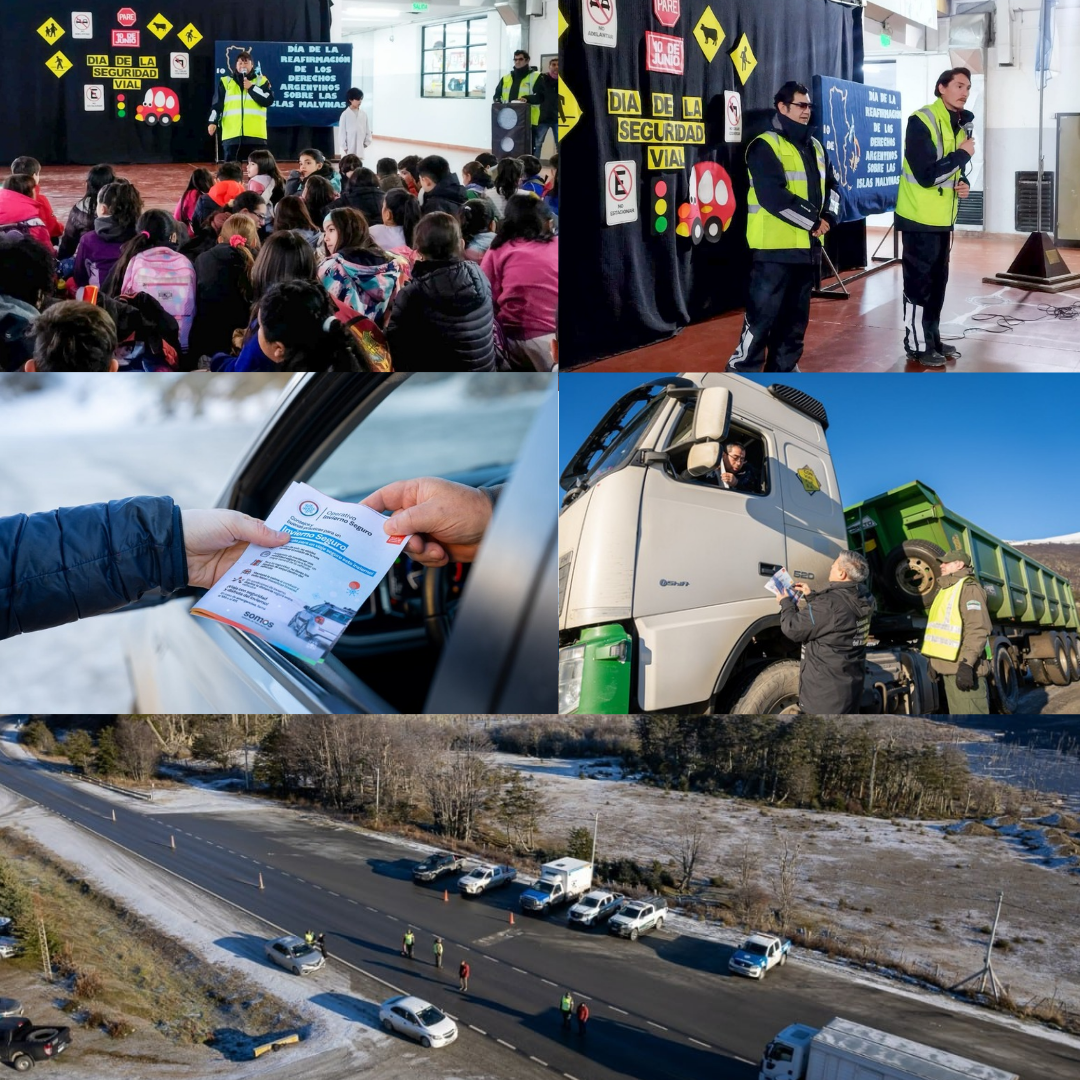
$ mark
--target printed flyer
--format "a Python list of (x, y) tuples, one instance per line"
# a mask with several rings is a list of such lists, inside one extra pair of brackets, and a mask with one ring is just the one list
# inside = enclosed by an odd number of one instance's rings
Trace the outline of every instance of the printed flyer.
[(231, 569), (201, 598), (191, 613), (240, 628), (311, 663), (321, 662), (404, 549), (409, 536), (388, 536), (384, 531), (385, 516), (365, 506), (332, 499), (304, 483), (294, 482), (266, 520), (268, 527), (291, 534), (290, 543), (270, 550), (251, 543)]

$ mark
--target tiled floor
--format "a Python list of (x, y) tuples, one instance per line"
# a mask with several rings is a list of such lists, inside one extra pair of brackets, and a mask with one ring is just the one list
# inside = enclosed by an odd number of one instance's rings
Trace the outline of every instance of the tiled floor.
[[(951, 273), (942, 321), (942, 335), (962, 351), (961, 359), (943, 369), (928, 369), (905, 359), (902, 346), (902, 271), (897, 263), (849, 285), (850, 300), (813, 299), (801, 370), (808, 372), (1049, 372), (1080, 371), (1080, 287), (1058, 295), (1033, 292), (981, 282), (983, 277), (1007, 270), (1026, 237), (1020, 235), (981, 235), (957, 233), (951, 259)], [(673, 339), (574, 369), (584, 371), (631, 371), (722, 370), (737, 343), (742, 321), (741, 309), (687, 328)], [(1045, 316), (1046, 305), (1061, 309), (1076, 305), (1073, 320)], [(1001, 320), (980, 321), (979, 316), (991, 314), (1032, 321), (1003, 328)], [(1080, 250), (1061, 249), (1069, 269), (1080, 272)], [(883, 231), (868, 229), (868, 247), (873, 252)], [(988, 333), (975, 327), (988, 327), (998, 333)], [(881, 251), (891, 250), (891, 238)]]

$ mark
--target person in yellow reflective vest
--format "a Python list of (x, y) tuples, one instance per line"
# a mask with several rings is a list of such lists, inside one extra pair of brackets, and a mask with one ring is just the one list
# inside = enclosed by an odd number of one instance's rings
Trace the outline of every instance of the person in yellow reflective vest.
[(970, 557), (965, 552), (950, 552), (940, 566), (939, 590), (932, 603), (921, 651), (926, 656), (944, 688), (949, 713), (953, 715), (989, 714), (989, 704), (985, 674), (986, 670), (985, 648), (992, 629), (986, 593), (975, 577)]
[(790, 80), (774, 96), (776, 111), (769, 129), (752, 140), (745, 154), (752, 184), (747, 199), (747, 241), (753, 256), (744, 324), (739, 342), (725, 369), (737, 373), (797, 371), (810, 311), (810, 300), (820, 253), (821, 238), (837, 223), (840, 203), (839, 190), (821, 143), (812, 136), (810, 125), (812, 103), (806, 86)]
[(220, 122), (224, 161), (244, 160), (253, 148), (267, 146), (267, 110), (274, 100), (273, 90), (266, 76), (254, 73), (254, 62), (250, 52), (240, 51), (229, 73), (218, 78), (209, 118), (208, 133), (214, 137)]
[[(537, 69), (529, 65), (530, 55), (523, 50), (517, 50), (514, 55), (514, 65), (512, 70), (501, 78), (496, 85), (493, 101), (505, 103), (515, 101), (529, 102), (531, 96), (536, 92), (539, 75)], [(529, 111), (531, 124), (534, 129), (538, 125), (540, 116), (540, 104), (533, 104)]]
[(959, 350), (941, 340), (939, 325), (948, 277), (952, 236), (960, 199), (966, 198), (971, 190), (963, 174), (974, 154), (975, 146), (969, 127), (975, 116), (964, 108), (971, 89), (971, 72), (959, 66), (941, 73), (935, 89), (935, 101), (912, 114), (907, 123), (903, 164), (894, 219), (895, 228), (903, 234), (903, 259), (905, 350), (908, 358), (928, 367), (944, 367), (947, 361), (960, 358)]

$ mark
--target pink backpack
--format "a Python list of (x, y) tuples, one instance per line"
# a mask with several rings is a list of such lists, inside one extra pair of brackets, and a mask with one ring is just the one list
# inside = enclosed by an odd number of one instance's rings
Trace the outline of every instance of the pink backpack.
[(181, 347), (186, 350), (196, 304), (196, 277), (193, 265), (185, 256), (166, 247), (156, 247), (135, 255), (128, 264), (120, 293), (127, 296), (143, 291), (154, 297), (168, 313), (176, 319), (179, 326)]

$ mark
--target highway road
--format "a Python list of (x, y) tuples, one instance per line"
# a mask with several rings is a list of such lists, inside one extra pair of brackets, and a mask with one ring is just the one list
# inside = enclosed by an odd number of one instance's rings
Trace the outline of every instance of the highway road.
[[(455, 895), (453, 876), (426, 887), (412, 884), (410, 872), (418, 857), (405, 845), (272, 804), (229, 815), (161, 811), (151, 803), (118, 804), (89, 786), (30, 762), (0, 757), (0, 784), (276, 925), (296, 932), (325, 930), (331, 956), (347, 960), (369, 974), (435, 1002), (469, 1028), (462, 1040), (483, 1035), (572, 1080), (702, 1080), (755, 1080), (761, 1052), (768, 1040), (791, 1021), (821, 1024), (836, 1014), (1018, 1072), (1024, 1080), (1074, 1080), (1080, 1072), (1080, 1050), (937, 1007), (928, 999), (891, 994), (794, 961), (759, 983), (726, 975), (730, 947), (662, 930), (630, 943), (601, 931), (570, 932), (563, 917), (531, 919), (516, 912), (520, 885), (473, 900)], [(588, 1002), (592, 1014), (587, 1035), (561, 1032), (557, 1004), (564, 987)], [(415, 960), (400, 955), (401, 936), (410, 924), (418, 934)], [(465, 957), (473, 968), (468, 995), (457, 991), (457, 965)], [(445, 967), (439, 972), (430, 961), (434, 934), (445, 939)], [(222, 942), (244, 956), (261, 954), (260, 942)]]

